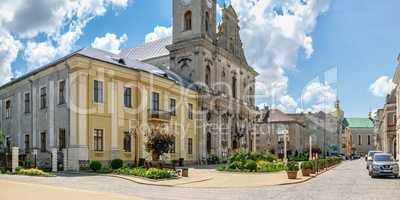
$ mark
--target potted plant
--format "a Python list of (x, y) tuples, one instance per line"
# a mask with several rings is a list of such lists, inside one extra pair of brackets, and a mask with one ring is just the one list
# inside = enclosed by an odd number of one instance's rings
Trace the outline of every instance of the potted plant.
[(295, 179), (297, 178), (297, 174), (299, 170), (299, 167), (298, 162), (294, 161), (289, 161), (291, 162), (288, 162), (286, 166), (286, 170), (288, 177), (288, 179)]
[(158, 129), (153, 129), (149, 135), (147, 136), (147, 140), (145, 144), (147, 152), (151, 152), (153, 162), (154, 161), (158, 161), (162, 154), (170, 152), (171, 148), (173, 147), (174, 141), (175, 140), (173, 135), (171, 134), (163, 133)]
[(313, 169), (313, 165), (311, 161), (304, 161), (303, 163), (302, 161), (301, 169), (302, 167), (302, 172), (303, 176), (310, 176), (311, 173)]

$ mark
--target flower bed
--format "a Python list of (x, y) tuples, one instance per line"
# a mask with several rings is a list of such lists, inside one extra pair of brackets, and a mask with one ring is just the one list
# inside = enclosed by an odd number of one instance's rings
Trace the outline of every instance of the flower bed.
[(15, 173), (19, 175), (32, 176), (37, 176), (50, 177), (53, 176), (49, 173), (45, 172), (42, 170), (34, 168), (29, 169), (17, 168)]
[(271, 154), (250, 153), (242, 152), (238, 152), (230, 157), (227, 164), (217, 166), (217, 171), (240, 172), (273, 172), (282, 171), (286, 168), (283, 162), (277, 162), (277, 158)]
[(114, 173), (120, 175), (127, 175), (143, 177), (151, 179), (166, 179), (176, 177), (176, 173), (173, 170), (165, 169), (149, 168), (151, 169), (139, 168), (131, 168), (126, 167), (115, 170), (114, 169)]

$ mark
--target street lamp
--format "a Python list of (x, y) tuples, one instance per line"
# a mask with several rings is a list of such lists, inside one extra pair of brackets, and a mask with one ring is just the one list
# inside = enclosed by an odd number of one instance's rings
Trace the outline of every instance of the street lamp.
[(287, 159), (287, 141), (288, 129), (285, 125), (285, 127), (282, 127), (278, 129), (278, 133), (279, 135), (283, 135), (284, 141), (284, 158), (283, 160), (286, 164), (288, 160)]

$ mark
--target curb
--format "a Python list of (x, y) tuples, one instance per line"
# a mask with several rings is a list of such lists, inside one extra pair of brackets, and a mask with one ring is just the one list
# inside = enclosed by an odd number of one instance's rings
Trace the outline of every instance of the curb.
[[(116, 178), (118, 178), (133, 182), (139, 184), (152, 186), (169, 187), (179, 187), (181, 185), (189, 184), (193, 183), (197, 183), (207, 181), (213, 179), (211, 178), (204, 179), (202, 180), (194, 181), (186, 183), (180, 183), (173, 185), (165, 185), (154, 183), (146, 183), (138, 181), (133, 179), (127, 178), (123, 176), (116, 175), (112, 175), (108, 174), (110, 175), (102, 175), (105, 176)], [(136, 178), (138, 178), (137, 176)]]

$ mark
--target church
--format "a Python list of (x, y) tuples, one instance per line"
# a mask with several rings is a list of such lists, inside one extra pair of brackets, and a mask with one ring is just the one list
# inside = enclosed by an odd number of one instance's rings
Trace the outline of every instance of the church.
[(258, 73), (247, 63), (239, 33), (240, 29), (238, 16), (233, 7), (224, 5), (222, 17), (222, 21), (217, 25), (217, 0), (173, 0), (173, 32), (172, 36), (131, 48), (125, 49), (121, 52), (121, 56), (136, 59), (149, 64), (170, 70), (184, 81), (197, 88), (199, 95), (198, 103), (199, 107), (197, 126), (200, 158), (205, 159), (215, 155), (221, 158), (227, 157), (230, 153), (239, 149), (245, 149), (251, 151), (255, 149), (255, 139), (256, 131), (255, 124), (256, 120), (255, 91), (255, 80)]

